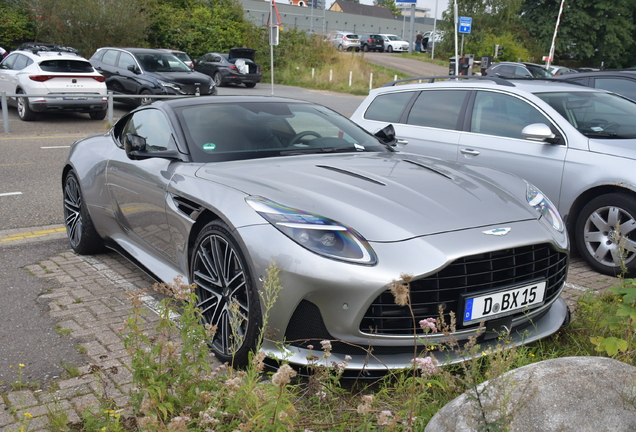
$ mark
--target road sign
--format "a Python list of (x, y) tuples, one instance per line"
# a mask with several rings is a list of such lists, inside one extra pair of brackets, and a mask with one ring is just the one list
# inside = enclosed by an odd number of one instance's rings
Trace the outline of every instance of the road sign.
[(417, 0), (396, 0), (396, 4), (402, 3), (411, 4), (416, 4), (417, 2)]
[(472, 21), (472, 17), (461, 17), (460, 15), (459, 20), (459, 28), (458, 32), (461, 33), (471, 33)]

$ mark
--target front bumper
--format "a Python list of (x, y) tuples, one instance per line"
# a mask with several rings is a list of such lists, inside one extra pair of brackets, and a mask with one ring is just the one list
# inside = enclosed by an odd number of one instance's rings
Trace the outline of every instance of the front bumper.
[[(400, 280), (402, 274), (412, 275), (414, 280), (426, 278), (464, 257), (540, 244), (549, 245), (551, 250), (565, 257), (564, 275), (567, 271), (568, 240), (564, 233), (557, 233), (535, 220), (505, 224), (512, 229), (507, 236), (487, 236), (482, 231), (495, 227), (484, 227), (421, 237), (392, 243), (370, 243), (379, 258), (376, 266), (353, 265), (320, 257), (304, 249), (269, 225), (255, 225), (238, 229), (241, 238), (250, 239), (247, 248), (251, 257), (254, 275), (257, 280), (263, 280), (270, 256), (281, 271), (280, 276), (282, 291), (274, 308), (270, 311), (266, 334), (271, 335), (264, 342), (263, 349), (273, 357), (304, 365), (313, 363), (307, 356), (322, 356), (317, 340), (330, 339), (335, 347), (328, 362), (344, 360), (345, 356), (350, 354), (349, 369), (381, 370), (407, 367), (414, 357), (414, 350), (420, 353), (426, 345), (420, 336), (415, 340), (412, 334), (380, 334), (370, 331), (361, 331), (361, 324), (374, 300), (387, 291), (391, 281)], [(523, 314), (516, 314), (511, 323), (510, 346), (543, 338), (557, 331), (565, 321), (568, 311), (560, 295), (566, 279), (556, 284), (552, 296), (539, 306)], [(462, 354), (445, 351), (433, 351), (438, 361), (450, 363), (463, 360)], [(452, 334), (462, 343), (478, 334), (475, 327), (460, 328)], [(482, 351), (492, 348), (499, 342), (496, 337), (479, 344)], [(443, 334), (428, 335), (427, 342), (440, 344), (446, 340)], [(372, 354), (355, 354), (362, 351), (354, 347), (372, 348)], [(306, 349), (308, 339), (314, 347), (313, 351)], [(303, 332), (306, 325), (309, 330), (305, 338)]]

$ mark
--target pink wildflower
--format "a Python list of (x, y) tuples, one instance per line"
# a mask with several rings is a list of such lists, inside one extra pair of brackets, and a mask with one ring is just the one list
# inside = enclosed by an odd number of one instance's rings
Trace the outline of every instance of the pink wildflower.
[(427, 357), (414, 359), (413, 362), (416, 366), (418, 368), (421, 370), (423, 375), (426, 376), (434, 375), (437, 371), (437, 366), (438, 362), (432, 357), (428, 356)]
[(420, 328), (426, 331), (427, 332), (429, 330), (433, 332), (437, 332), (436, 321), (434, 318), (429, 318), (419, 321)]

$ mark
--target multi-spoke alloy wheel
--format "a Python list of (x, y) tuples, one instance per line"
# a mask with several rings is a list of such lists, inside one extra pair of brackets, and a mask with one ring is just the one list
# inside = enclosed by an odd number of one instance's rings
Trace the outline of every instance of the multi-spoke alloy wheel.
[(616, 193), (595, 198), (582, 209), (577, 222), (575, 234), (579, 252), (593, 268), (603, 273), (613, 275), (621, 272), (621, 262), (629, 269), (634, 267), (636, 255), (636, 199), (626, 195)]
[(260, 309), (258, 300), (244, 255), (234, 237), (223, 222), (213, 221), (202, 230), (197, 239), (191, 266), (191, 281), (197, 284), (198, 306), (201, 310), (204, 322), (216, 326), (216, 334), (209, 343), (219, 360), (242, 364), (247, 362), (249, 350), (255, 346), (256, 332), (260, 325)]
[[(34, 120), (36, 115), (31, 109), (29, 105), (28, 98), (26, 97), (17, 97), (17, 109), (19, 118), (24, 121), (29, 121)], [(20, 94), (24, 94), (23, 90), (18, 90), (17, 93)]]
[(67, 175), (64, 182), (64, 212), (65, 224), (68, 238), (72, 248), (78, 253), (83, 254), (91, 254), (99, 252), (103, 249), (103, 242), (101, 238), (94, 229), (91, 219), (86, 209), (79, 183), (74, 172), (70, 171)]

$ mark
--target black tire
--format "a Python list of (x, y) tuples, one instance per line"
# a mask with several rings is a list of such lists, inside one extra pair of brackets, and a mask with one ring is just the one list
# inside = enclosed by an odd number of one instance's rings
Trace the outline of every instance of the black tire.
[(93, 111), (89, 113), (91, 119), (96, 120), (101, 120), (105, 119), (107, 112), (107, 110), (103, 110), (101, 111)]
[(391, 53), (393, 52), (393, 49), (391, 45), (389, 45), (387, 49), (388, 52)]
[[(16, 101), (17, 105), (17, 109), (19, 118), (23, 121), (31, 121), (36, 118), (36, 114), (31, 109), (29, 105), (28, 98), (26, 97), (17, 97)], [(24, 94), (23, 90), (18, 90), (16, 94)]]
[[(216, 334), (208, 343), (221, 363), (228, 362), (238, 365), (246, 365), (249, 352), (255, 348), (261, 324), (261, 312), (259, 299), (247, 260), (238, 242), (227, 226), (222, 221), (212, 221), (203, 228), (197, 237), (191, 261), (190, 272), (190, 280), (197, 285), (198, 306), (202, 312), (204, 323), (218, 326)], [(234, 324), (240, 340), (235, 343), (231, 324), (233, 315), (228, 306), (234, 301), (240, 306), (238, 322)]]
[(103, 240), (96, 231), (86, 207), (79, 182), (75, 173), (71, 170), (66, 176), (64, 180), (64, 217), (67, 234), (72, 249), (79, 254), (88, 255), (101, 252), (104, 248), (104, 244)]
[(256, 83), (245, 83), (245, 86), (248, 88), (254, 88), (256, 85)]
[(216, 86), (219, 87), (224, 86), (221, 73), (217, 71), (214, 75), (213, 78), (214, 81)]
[(368, 45), (364, 44), (362, 48), (364, 52), (368, 52), (369, 50), (369, 49)]
[[(596, 271), (609, 275), (617, 275), (621, 273), (619, 254), (624, 251), (623, 260), (629, 272), (633, 273), (636, 266), (636, 197), (620, 193), (611, 193), (593, 199), (582, 209), (577, 218), (574, 233), (577, 249), (582, 258)], [(615, 229), (617, 225), (621, 227), (620, 232)]]
[(338, 51), (342, 52), (343, 51), (343, 47), (342, 45), (338, 45), (338, 48), (337, 46)]
[(146, 97), (140, 98), (138, 99), (139, 103), (139, 106), (151, 104), (155, 100), (151, 97), (148, 96), (153, 94), (152, 93), (152, 92), (146, 89), (147, 90), (143, 90), (140, 94)]

